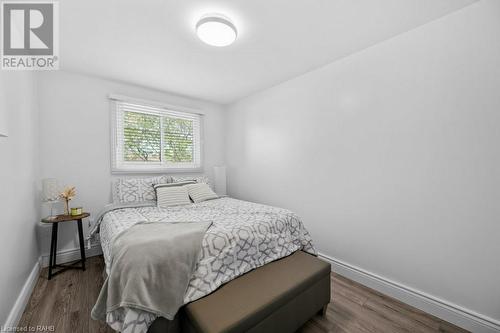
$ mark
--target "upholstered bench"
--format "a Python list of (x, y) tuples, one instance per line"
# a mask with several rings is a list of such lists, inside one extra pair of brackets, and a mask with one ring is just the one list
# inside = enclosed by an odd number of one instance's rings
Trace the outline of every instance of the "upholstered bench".
[(324, 312), (330, 300), (330, 264), (304, 252), (299, 251), (287, 257), (265, 265), (229, 282), (211, 294), (187, 305), (180, 312), (180, 324), (184, 333), (256, 332), (293, 332), (318, 312)]

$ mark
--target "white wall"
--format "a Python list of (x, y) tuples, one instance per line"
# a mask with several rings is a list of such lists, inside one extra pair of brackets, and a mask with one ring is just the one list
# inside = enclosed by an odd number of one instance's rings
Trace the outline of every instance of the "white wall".
[(500, 0), (483, 0), (455, 13), (297, 78), (239, 101), (228, 108), (227, 160), (229, 194), (235, 197), (287, 207), (299, 213), (313, 236), (319, 251), (382, 276), (500, 321), (500, 222), (500, 34)]
[(0, 137), (0, 225), (1, 229), (0, 236), (1, 249), (0, 254), (0, 326), (5, 322), (23, 286), (39, 257), (36, 233), (36, 226), (39, 219), (39, 206), (37, 184), (38, 151), (37, 146), (38, 124), (38, 113), (36, 105), (36, 87), (32, 73), (1, 71), (0, 76), (0, 89), (3, 93), (0, 102), (0, 106), (8, 117), (9, 131), (9, 137)]
[[(70, 203), (74, 206), (81, 205), (94, 216), (103, 206), (111, 201), (110, 147), (110, 111), (108, 95), (112, 93), (199, 109), (205, 112), (204, 121), (204, 164), (207, 175), (212, 176), (213, 166), (224, 163), (224, 120), (222, 108), (215, 104), (191, 99), (175, 95), (92, 77), (59, 71), (41, 73), (39, 78), (40, 128), (41, 133), (40, 142), (41, 164), (41, 177), (54, 177), (65, 183), (76, 186), (77, 198)], [(75, 225), (67, 224), (60, 227), (59, 250), (77, 248), (78, 244)], [(44, 233), (43, 252), (48, 254), (49, 234), (47, 229)], [(84, 232), (86, 233), (89, 224), (85, 223)]]
[[(0, 89), (0, 137), (5, 136), (8, 134), (8, 125), (6, 101), (6, 92), (2, 89)], [(1, 80), (5, 82), (5, 79)], [(1, 83), (4, 84), (6, 83)]]

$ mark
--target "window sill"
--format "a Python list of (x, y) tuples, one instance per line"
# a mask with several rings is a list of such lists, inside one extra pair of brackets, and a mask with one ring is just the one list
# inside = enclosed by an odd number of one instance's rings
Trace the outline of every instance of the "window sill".
[(183, 173), (203, 173), (203, 166), (198, 168), (156, 168), (152, 169), (148, 168), (112, 168), (111, 171), (112, 174), (160, 174)]

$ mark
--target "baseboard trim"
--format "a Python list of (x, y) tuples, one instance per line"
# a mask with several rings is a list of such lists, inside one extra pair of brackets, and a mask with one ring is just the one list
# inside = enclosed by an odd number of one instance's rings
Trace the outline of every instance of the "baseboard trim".
[[(59, 251), (57, 253), (57, 263), (59, 264), (71, 262), (80, 259), (80, 248), (73, 248), (75, 249), (70, 249)], [(86, 258), (99, 255), (103, 254), (99, 244), (96, 243), (91, 245), (90, 249), (86, 248), (85, 249)], [(44, 254), (41, 261), (42, 267), (48, 267), (50, 255), (48, 254)]]
[(6, 320), (4, 325), (2, 327), (1, 331), (7, 331), (12, 328), (16, 327), (18, 325), (24, 311), (31, 295), (37, 282), (41, 268), (41, 256), (36, 262), (24, 284)]
[(319, 257), (331, 263), (332, 267), (332, 271), (396, 299), (451, 323), (475, 333), (500, 333), (500, 321), (478, 313), (447, 301), (412, 288), (365, 270), (319, 252)]
[[(1, 332), (8, 331), (18, 325), (24, 311), (38, 279), (42, 267), (47, 267), (49, 262), (49, 254), (46, 254), (39, 257), (22, 288), (4, 324), (0, 329)], [(65, 263), (80, 259), (80, 248), (72, 249), (60, 251), (57, 254), (57, 263)], [(86, 257), (96, 256), (103, 253), (99, 244), (92, 244), (89, 250), (86, 247)]]

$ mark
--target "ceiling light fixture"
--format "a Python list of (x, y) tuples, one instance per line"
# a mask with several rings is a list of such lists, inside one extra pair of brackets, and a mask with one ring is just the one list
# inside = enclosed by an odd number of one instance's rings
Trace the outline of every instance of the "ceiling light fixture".
[(229, 19), (222, 15), (218, 14), (212, 14), (210, 15), (206, 15), (201, 18), (196, 25), (196, 32), (198, 37), (204, 42), (210, 45), (220, 47), (227, 46), (231, 44), (236, 40), (237, 36), (237, 30), (235, 26)]

